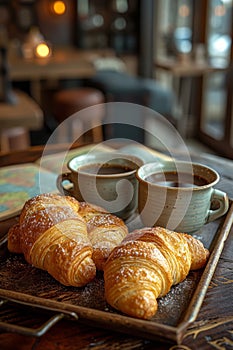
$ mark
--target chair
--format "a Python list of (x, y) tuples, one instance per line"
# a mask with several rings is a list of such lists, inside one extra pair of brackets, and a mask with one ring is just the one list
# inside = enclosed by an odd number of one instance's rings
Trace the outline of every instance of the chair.
[[(126, 71), (119, 71), (112, 69), (101, 69), (91, 78), (87, 80), (87, 84), (100, 90), (104, 93), (107, 102), (128, 102), (142, 105), (148, 107), (165, 116), (168, 116), (172, 114), (173, 99), (173, 95), (171, 91), (162, 87), (159, 83), (152, 79), (146, 79), (128, 74)], [(119, 137), (126, 137), (143, 143), (145, 139), (144, 130), (144, 120), (137, 120), (137, 124), (133, 119), (128, 121), (130, 125), (123, 124), (110, 125), (106, 116), (105, 135), (106, 138)], [(140, 130), (133, 125), (141, 125)]]
[(28, 148), (30, 145), (30, 138), (27, 129), (26, 129), (22, 127), (13, 127), (15, 128), (4, 129), (1, 133), (1, 148), (0, 146), (1, 151), (7, 151), (20, 150)]
[(35, 101), (31, 99), (28, 95), (18, 90), (15, 94), (16, 100), (15, 104), (0, 102), (0, 150), (3, 152), (14, 150), (24, 149), (30, 146), (30, 139), (29, 130), (36, 130), (40, 129), (43, 125), (44, 120), (44, 116), (42, 111)]
[[(55, 93), (53, 99), (53, 107), (52, 107), (55, 120), (60, 124), (76, 113), (93, 106), (102, 104), (105, 102), (105, 98), (102, 92), (97, 89), (88, 87), (80, 87), (78, 88), (73, 88), (61, 90)], [(90, 141), (96, 143), (103, 140), (102, 125), (102, 121), (104, 117), (104, 110), (100, 106), (91, 109), (90, 113), (88, 113), (88, 109), (85, 113), (78, 113), (77, 117), (72, 120), (71, 128), (68, 123), (63, 123), (61, 128), (58, 128), (58, 142), (66, 142), (71, 132), (72, 139), (77, 138), (81, 141)]]

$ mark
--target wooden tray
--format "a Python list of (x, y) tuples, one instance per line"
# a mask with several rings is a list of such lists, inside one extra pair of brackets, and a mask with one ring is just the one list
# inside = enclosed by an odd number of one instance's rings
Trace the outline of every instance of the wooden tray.
[[(57, 315), (44, 329), (35, 335), (40, 335), (58, 320), (65, 315), (92, 325), (143, 337), (150, 339), (158, 339), (164, 341), (174, 342), (180, 344), (187, 329), (197, 316), (209, 285), (233, 222), (233, 205), (231, 200), (229, 212), (221, 219), (206, 225), (200, 231), (195, 234), (211, 252), (208, 262), (204, 270), (192, 271), (184, 281), (178, 285), (173, 287), (166, 296), (158, 300), (159, 305), (157, 314), (150, 320), (141, 320), (126, 316), (112, 309), (105, 301), (103, 276), (99, 272), (93, 282), (82, 288), (64, 287), (44, 271), (35, 268), (26, 263), (23, 256), (9, 253), (6, 244), (6, 239), (2, 239), (0, 246), (0, 296), (3, 300), (8, 300), (48, 310), (57, 311)], [(0, 321), (0, 328), (25, 334), (25, 329)]]

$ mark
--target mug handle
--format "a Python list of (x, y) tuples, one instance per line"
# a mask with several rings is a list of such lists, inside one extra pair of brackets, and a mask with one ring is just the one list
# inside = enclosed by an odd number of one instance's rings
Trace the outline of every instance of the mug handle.
[(229, 207), (229, 202), (228, 197), (226, 193), (216, 189), (213, 189), (212, 195), (211, 198), (211, 204), (213, 201), (217, 201), (219, 203), (219, 207), (217, 209), (213, 210), (210, 209), (208, 212), (207, 222), (213, 221), (226, 213)]
[[(57, 178), (56, 183), (58, 189), (60, 193), (71, 196), (74, 196), (74, 187), (71, 178), (71, 172), (69, 172), (67, 173), (59, 174)], [(65, 188), (63, 185), (63, 183), (65, 180), (69, 181), (71, 185), (71, 187), (69, 188)]]

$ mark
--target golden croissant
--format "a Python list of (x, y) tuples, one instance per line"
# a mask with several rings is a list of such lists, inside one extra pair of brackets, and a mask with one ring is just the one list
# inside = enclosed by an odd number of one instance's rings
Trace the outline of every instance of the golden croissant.
[(17, 253), (23, 253), (27, 262), (41, 269), (45, 270), (61, 283), (67, 285), (80, 287), (91, 281), (96, 276), (96, 267), (92, 259), (93, 249), (87, 233), (87, 226), (85, 221), (78, 212), (79, 210), (79, 202), (72, 197), (53, 194), (41, 194), (27, 201), (24, 206), (20, 215), (19, 223), (11, 228), (8, 233), (8, 247), (9, 251)]
[(84, 202), (81, 202), (80, 205), (79, 213), (85, 220), (87, 224), (87, 232), (93, 247), (93, 253), (92, 257), (98, 270), (103, 270), (104, 265), (110, 253), (114, 247), (121, 243), (128, 233), (128, 229), (123, 220), (116, 216), (111, 214), (104, 209), (95, 205)]
[(187, 234), (178, 233), (159, 227), (153, 228), (145, 228), (133, 231), (127, 235), (120, 245), (113, 249), (104, 267), (105, 294), (107, 302), (114, 308), (128, 315), (139, 318), (146, 319), (150, 319), (157, 312), (157, 299), (168, 293), (172, 286), (184, 280), (188, 274), (190, 270), (202, 268), (206, 263), (209, 253), (200, 241)]

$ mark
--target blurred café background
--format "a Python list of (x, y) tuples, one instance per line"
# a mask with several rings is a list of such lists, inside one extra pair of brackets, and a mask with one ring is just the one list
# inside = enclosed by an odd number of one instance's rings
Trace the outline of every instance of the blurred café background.
[[(0, 0), (0, 152), (23, 148), (33, 145), (45, 144), (57, 126), (71, 114), (84, 108), (105, 102), (119, 101), (137, 103), (150, 108), (159, 113), (172, 123), (187, 143), (194, 141), (216, 154), (233, 159), (233, 123), (232, 108), (233, 70), (232, 66), (233, 56), (232, 44), (233, 26), (232, 16), (233, 0), (25, 0)], [(94, 142), (115, 137), (128, 137), (153, 147), (153, 138), (125, 126), (105, 124), (102, 129), (84, 136)], [(95, 127), (95, 122), (108, 117), (99, 112), (86, 119)], [(87, 121), (79, 119), (72, 128), (80, 130)], [(150, 121), (150, 130), (156, 127), (156, 118)], [(61, 134), (61, 141), (65, 140)]]

